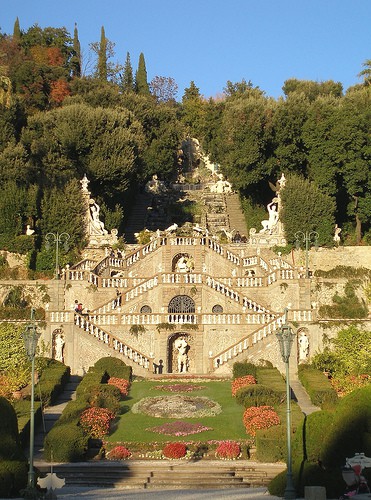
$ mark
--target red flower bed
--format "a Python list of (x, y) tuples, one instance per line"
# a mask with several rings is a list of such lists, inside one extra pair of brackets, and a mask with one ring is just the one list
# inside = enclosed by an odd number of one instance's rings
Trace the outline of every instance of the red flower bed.
[(80, 419), (80, 424), (83, 429), (90, 437), (95, 438), (101, 438), (105, 435), (109, 433), (110, 426), (111, 422), (115, 417), (114, 413), (106, 408), (95, 407), (91, 407), (86, 410), (81, 414)]
[(217, 458), (226, 459), (235, 459), (239, 457), (241, 453), (241, 449), (240, 444), (234, 441), (223, 441), (221, 442), (220, 442), (216, 450), (215, 455)]
[(131, 453), (125, 446), (116, 446), (106, 454), (106, 457), (111, 460), (121, 460), (130, 458), (132, 454)]
[(247, 375), (242, 377), (237, 378), (232, 381), (232, 396), (235, 396), (238, 389), (249, 385), (256, 384), (256, 379), (251, 375)]
[(260, 406), (258, 407), (250, 407), (245, 410), (243, 417), (243, 422), (245, 426), (247, 433), (252, 436), (256, 436), (256, 431), (260, 429), (266, 429), (276, 425), (280, 425), (280, 419), (273, 407), (269, 406)]
[(174, 459), (178, 459), (183, 458), (186, 454), (187, 449), (185, 444), (183, 443), (178, 442), (174, 442), (172, 443), (168, 443), (163, 450), (163, 455), (167, 458)]
[(120, 391), (122, 396), (127, 396), (129, 392), (130, 384), (128, 380), (120, 378), (115, 377), (111, 377), (108, 381), (108, 385), (109, 384), (116, 386)]

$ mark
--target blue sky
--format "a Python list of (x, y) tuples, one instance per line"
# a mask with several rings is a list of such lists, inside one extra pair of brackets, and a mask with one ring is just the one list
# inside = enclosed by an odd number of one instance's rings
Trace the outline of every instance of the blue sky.
[(106, 37), (115, 43), (115, 56), (113, 60), (124, 64), (127, 52), (131, 55), (132, 68), (136, 71), (140, 52), (144, 53), (149, 83), (155, 76), (173, 77), (179, 88), (179, 100), (192, 79), (205, 97), (214, 97), (221, 93), (228, 80), (235, 82), (250, 80), (275, 99), (282, 94), (282, 85), (287, 78), (308, 79), (318, 81), (330, 79), (341, 82), (345, 89), (361, 81), (356, 75), (362, 70), (362, 63), (371, 57), (371, 0), (82, 0), (0, 0), (0, 30), (12, 35), (15, 20), (18, 15), (22, 31), (37, 23), (42, 27), (65, 27), (72, 34), (76, 21), (85, 62), (89, 61), (89, 43), (100, 40), (101, 25), (105, 28)]

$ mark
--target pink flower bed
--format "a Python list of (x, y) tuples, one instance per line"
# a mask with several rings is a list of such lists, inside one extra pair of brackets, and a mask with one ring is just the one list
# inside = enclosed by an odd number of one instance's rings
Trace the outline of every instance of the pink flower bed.
[(180, 383), (178, 384), (164, 385), (160, 385), (153, 387), (154, 390), (158, 390), (172, 392), (192, 392), (192, 391), (204, 389), (204, 387), (193, 384), (188, 384)]
[(260, 406), (258, 407), (250, 407), (245, 410), (243, 417), (243, 422), (245, 426), (247, 433), (251, 435), (251, 436), (255, 436), (257, 430), (270, 428), (275, 425), (280, 425), (280, 419), (273, 407), (269, 406)]
[(179, 421), (174, 421), (176, 422), (171, 422), (163, 424), (163, 425), (147, 429), (146, 430), (157, 433), (167, 435), (179, 436), (183, 436), (190, 435), (207, 431), (213, 429), (206, 427), (199, 423), (194, 423)]

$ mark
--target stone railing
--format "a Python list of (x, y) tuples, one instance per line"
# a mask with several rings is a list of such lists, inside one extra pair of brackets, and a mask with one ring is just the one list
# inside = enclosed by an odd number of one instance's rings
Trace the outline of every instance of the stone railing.
[(255, 313), (212, 313), (208, 314), (198, 313), (163, 313), (159, 314), (153, 313), (145, 314), (139, 313), (130, 313), (116, 314), (108, 312), (104, 313), (89, 313), (88, 317), (90, 321), (97, 325), (113, 325), (128, 326), (137, 324), (140, 325), (147, 325), (155, 327), (159, 324), (167, 323), (181, 325), (191, 324), (206, 325), (243, 325), (266, 324), (272, 321), (274, 314), (257, 312)]
[(216, 355), (210, 354), (210, 362), (213, 369), (215, 369), (231, 360), (257, 343), (276, 332), (281, 327), (284, 320), (284, 315), (281, 315), (262, 327), (246, 336), (242, 339)]
[(99, 326), (94, 324), (85, 316), (75, 314), (74, 319), (74, 324), (93, 337), (95, 337), (98, 341), (102, 342), (112, 349), (121, 353), (123, 357), (128, 359), (147, 370), (152, 370), (152, 362), (151, 358), (145, 355), (128, 344), (117, 338), (103, 329)]
[(51, 311), (49, 314), (49, 319), (50, 323), (64, 323), (72, 321), (73, 316), (73, 312), (67, 311)]

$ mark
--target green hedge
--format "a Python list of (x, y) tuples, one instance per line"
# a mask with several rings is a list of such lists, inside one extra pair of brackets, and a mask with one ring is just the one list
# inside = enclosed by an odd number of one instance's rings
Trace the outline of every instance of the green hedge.
[(55, 462), (70, 462), (83, 461), (84, 459), (88, 444), (88, 437), (84, 435), (83, 431), (77, 424), (70, 423), (55, 425), (47, 435), (44, 441), (44, 456), (48, 461)]
[(22, 461), (0, 460), (0, 498), (10, 498), (19, 495), (20, 491), (26, 487), (27, 483), (27, 477), (28, 467), (26, 461)]
[(79, 425), (80, 416), (83, 411), (91, 406), (97, 406), (107, 408), (117, 413), (119, 411), (121, 396), (120, 390), (115, 386), (105, 384), (111, 376), (113, 376), (130, 380), (131, 376), (131, 368), (126, 366), (123, 361), (116, 358), (101, 358), (93, 367), (91, 367), (78, 386), (76, 392), (76, 400), (69, 402), (55, 425), (48, 434), (44, 442), (44, 456), (46, 460), (51, 460), (63, 462), (67, 462), (80, 461), (84, 459), (88, 444), (88, 438)]
[(236, 395), (236, 401), (240, 404), (247, 408), (251, 406), (260, 406), (265, 405), (274, 406), (281, 403), (284, 398), (285, 400), (285, 393), (279, 392), (264, 385), (260, 384), (251, 384), (251, 385), (243, 387), (237, 390)]
[(285, 425), (279, 425), (263, 430), (257, 431), (255, 440), (256, 446), (256, 459), (261, 462), (273, 463), (278, 462), (285, 462), (287, 455), (286, 428)]
[(337, 403), (338, 399), (336, 391), (333, 388), (328, 378), (320, 371), (307, 365), (299, 365), (298, 372), (299, 379), (303, 386), (306, 390), (313, 404), (322, 408), (323, 409), (329, 409), (334, 407)]
[(256, 376), (257, 368), (254, 364), (247, 362), (235, 362), (233, 365), (233, 379), (239, 378), (248, 375), (252, 375), (256, 380)]
[(41, 376), (35, 387), (35, 401), (42, 401), (43, 406), (54, 404), (59, 396), (63, 391), (63, 389), (69, 380), (70, 376), (70, 368), (57, 360), (47, 358), (43, 358), (37, 362), (43, 365)]
[(281, 373), (277, 368), (257, 367), (256, 379), (258, 383), (266, 386), (276, 391), (281, 393), (283, 398), (286, 399), (286, 386), (285, 381)]

